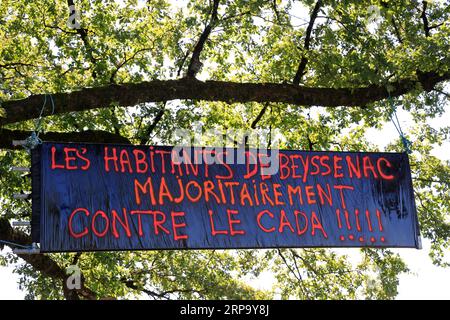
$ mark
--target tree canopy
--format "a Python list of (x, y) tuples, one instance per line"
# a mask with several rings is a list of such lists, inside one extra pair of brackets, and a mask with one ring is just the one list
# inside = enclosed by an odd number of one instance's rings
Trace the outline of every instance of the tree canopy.
[[(395, 108), (403, 108), (413, 119), (407, 134), (412, 144), (411, 167), (422, 236), (432, 242), (431, 260), (437, 265), (449, 266), (444, 256), (450, 245), (450, 163), (433, 156), (433, 148), (449, 140), (450, 127), (433, 128), (431, 121), (449, 111), (446, 85), (450, 79), (450, 1), (298, 0), (196, 0), (189, 1), (143, 0), (16, 1), (2, 0), (0, 9), (0, 240), (23, 244), (32, 242), (27, 229), (12, 228), (10, 220), (31, 218), (31, 202), (12, 199), (13, 193), (31, 190), (29, 178), (9, 169), (13, 166), (29, 166), (29, 155), (20, 147), (13, 147), (12, 140), (27, 138), (36, 127), (36, 119), (42, 116), (40, 137), (47, 140), (112, 142), (167, 145), (175, 143), (172, 133), (178, 128), (193, 130), (193, 123), (201, 122), (205, 128), (257, 130), (263, 128), (280, 131), (286, 138), (281, 148), (316, 150), (375, 151), (379, 148), (367, 139), (367, 129), (380, 127), (390, 119)], [(19, 255), (4, 251), (0, 256), (0, 265), (18, 263), (16, 270), (21, 276), (20, 285), (27, 293), (27, 298), (89, 299), (149, 296), (156, 299), (177, 298), (270, 298), (274, 297), (307, 299), (346, 298), (393, 298), (397, 295), (398, 276), (409, 268), (393, 250), (361, 249), (361, 261), (355, 262), (330, 249), (280, 249), (276, 250), (111, 252)], [(83, 272), (83, 288), (71, 290), (66, 286), (66, 267), (76, 263)], [(249, 280), (263, 272), (271, 272), (276, 279), (273, 291), (258, 290), (249, 285)], [(398, 137), (385, 137), (391, 141), (385, 151), (402, 151), (402, 143)]]

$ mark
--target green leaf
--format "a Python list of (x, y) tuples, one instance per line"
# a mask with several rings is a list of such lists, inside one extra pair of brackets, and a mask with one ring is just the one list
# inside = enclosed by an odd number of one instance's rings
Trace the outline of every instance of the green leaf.
[(5, 118), (7, 117), (7, 113), (5, 109), (1, 107), (0, 108), (0, 118)]

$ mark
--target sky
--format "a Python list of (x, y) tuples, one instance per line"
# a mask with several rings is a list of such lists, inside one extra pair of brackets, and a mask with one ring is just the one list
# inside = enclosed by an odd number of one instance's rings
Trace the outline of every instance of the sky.
[[(399, 293), (396, 299), (450, 299), (450, 270), (434, 266), (429, 258), (430, 240), (423, 239), (423, 250), (411, 249), (393, 249), (393, 251), (399, 253), (411, 271), (407, 274), (400, 275)], [(25, 295), (18, 287), (18, 276), (12, 272), (13, 266), (7, 267), (0, 267), (0, 300), (17, 299), (23, 299)], [(398, 134), (393, 124), (389, 122), (385, 124), (381, 130), (373, 129), (369, 129), (366, 136), (369, 140), (378, 145), (381, 151), (389, 143), (398, 138)], [(272, 275), (267, 272), (261, 275), (258, 279), (251, 281), (251, 285), (257, 288), (264, 289), (270, 289), (274, 281)], [(436, 129), (440, 127), (450, 125), (450, 106), (448, 102), (446, 108), (447, 112), (441, 117), (435, 119), (430, 122)], [(448, 141), (441, 146), (434, 149), (433, 154), (443, 160), (450, 160), (450, 141)], [(403, 129), (407, 131), (411, 124), (411, 119), (407, 112), (398, 110), (398, 116)], [(303, 8), (297, 7), (293, 9), (294, 14), (299, 17), (300, 22), (307, 21), (307, 11)], [(339, 249), (342, 253), (354, 258), (359, 254), (359, 249)], [(450, 86), (446, 86), (445, 90), (450, 93)], [(6, 249), (1, 253), (5, 254), (10, 249)]]

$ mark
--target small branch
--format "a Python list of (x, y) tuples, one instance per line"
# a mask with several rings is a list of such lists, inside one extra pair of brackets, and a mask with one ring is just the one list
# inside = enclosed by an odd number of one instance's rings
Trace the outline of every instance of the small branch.
[(186, 60), (189, 55), (189, 50), (187, 50), (186, 53), (180, 63), (177, 73), (177, 77), (180, 77), (182, 69)]
[[(75, 29), (77, 34), (79, 34), (84, 45), (88, 53), (92, 66), (96, 66), (97, 60), (93, 55), (93, 51), (88, 39), (88, 29), (85, 29), (80, 27)], [(70, 9), (71, 6), (75, 6), (75, 5), (73, 0), (67, 0), (67, 3)], [(95, 70), (93, 70), (92, 72), (92, 76), (95, 80), (97, 76), (97, 75)], [(69, 17), (76, 13), (75, 12), (71, 10), (70, 14), (69, 12)]]
[(189, 289), (175, 289), (159, 292), (147, 289), (136, 284), (137, 283), (133, 280), (123, 280), (122, 282), (129, 288), (138, 291), (142, 292), (155, 299), (170, 299), (170, 294), (179, 293), (194, 293), (203, 294), (204, 292), (203, 290)]
[(391, 18), (391, 19), (397, 39), (401, 45), (402, 43), (403, 45), (403, 39), (402, 39), (399, 27), (397, 25), (396, 21), (394, 17)]
[(82, 252), (77, 252), (74, 257), (73, 262), (72, 260), (72, 265), (77, 265), (78, 262), (82, 254)]
[(302, 293), (304, 298), (306, 298), (309, 296), (305, 290), (303, 283), (303, 278), (299, 267), (296, 261), (296, 258), (293, 254), (292, 256), (297, 273), (295, 271), (288, 263), (281, 250), (277, 248), (277, 251), (280, 256), (290, 272), (294, 275), (298, 282), (299, 287)]
[(449, 99), (450, 99), (450, 94), (441, 90), (437, 89), (435, 89), (433, 90), (445, 96)]
[(272, 0), (271, 5), (275, 14), (277, 21), (278, 23), (280, 20), (280, 15), (278, 10), (276, 1), (278, 0)]
[(434, 28), (439, 28), (441, 26), (445, 24), (445, 22), (441, 22), (443, 23), (440, 23), (436, 25), (429, 26), (429, 30), (436, 29)]
[(298, 274), (301, 275), (301, 271), (299, 265), (298, 267), (297, 258), (296, 260), (297, 255), (294, 255), (294, 250), (292, 249), (288, 250), (291, 252), (292, 258), (292, 259), (294, 263), (295, 268)]
[(426, 37), (429, 37), (430, 35), (430, 29), (428, 19), (426, 13), (427, 8), (428, 4), (428, 1), (422, 1), (422, 12), (420, 17), (421, 17), (423, 22), (425, 34)]
[(115, 77), (120, 69), (126, 64), (135, 58), (137, 54), (138, 54), (145, 51), (151, 50), (151, 48), (143, 48), (134, 52), (133, 55), (128, 58), (125, 57), (124, 61), (118, 65), (117, 66), (115, 70), (112, 73), (110, 77), (110, 83), (116, 83), (115, 81)]
[(45, 28), (54, 29), (54, 30), (58, 30), (66, 34), (70, 34), (72, 35), (77, 34), (77, 31), (68, 31), (56, 25), (48, 25), (46, 22), (46, 17), (44, 12), (42, 11), (41, 10), (42, 18), (42, 22)]
[[(310, 21), (307, 28), (306, 33), (304, 45), (304, 50), (306, 51), (310, 49), (310, 45), (312, 30), (316, 19), (320, 9), (322, 5), (322, 0), (318, 0), (316, 3), (314, 8), (311, 14)], [(304, 53), (303, 55), (298, 68), (294, 78), (293, 80), (293, 84), (297, 85), (300, 83), (301, 79), (305, 73), (306, 66), (308, 62), (308, 59)]]
[(449, 188), (450, 186), (450, 181), (445, 181), (433, 179), (429, 179), (419, 178), (415, 177), (417, 178), (411, 178), (414, 180), (420, 181), (422, 182), (435, 183), (447, 185)]
[[(265, 103), (263, 107), (257, 116), (251, 124), (251, 129), (256, 129), (257, 125), (264, 115), (269, 105), (269, 103)], [(248, 135), (245, 135), (244, 138), (244, 144), (245, 148), (248, 148)]]
[(241, 17), (247, 15), (251, 14), (251, 11), (249, 10), (247, 11), (245, 11), (231, 16), (227, 16), (225, 15), (221, 17), (221, 21), (226, 21), (232, 19)]
[(147, 128), (144, 136), (142, 136), (140, 143), (143, 144), (147, 144), (149, 141), (150, 140), (150, 136), (158, 124), (161, 120), (164, 114), (166, 109), (165, 110), (166, 104), (168, 102), (164, 102), (163, 106), (161, 108), (158, 112), (153, 121), (148, 128)]
[(0, 64), (0, 68), (9, 69), (14, 69), (18, 66), (29, 67), (36, 67), (34, 68), (38, 67), (34, 65), (29, 63), (13, 62), (15, 63), (12, 63)]
[(265, 103), (263, 107), (257, 116), (251, 124), (251, 129), (255, 129), (257, 125), (264, 115), (267, 110), (269, 103)]
[(312, 141), (309, 135), (310, 134), (307, 134), (307, 138), (309, 151), (314, 151), (314, 145), (318, 144), (317, 143), (313, 142)]
[(287, 260), (283, 254), (281, 249), (277, 249), (277, 251), (278, 255), (282, 258), (283, 262), (289, 270), (292, 273), (299, 283), (302, 283), (303, 280), (301, 274), (299, 273), (297, 274), (293, 268), (290, 265), (287, 261)]
[(202, 64), (200, 60), (200, 55), (209, 36), (212, 30), (216, 23), (217, 19), (217, 13), (220, 0), (214, 0), (213, 6), (211, 12), (211, 17), (209, 23), (205, 28), (200, 37), (193, 51), (191, 59), (188, 68), (187, 73), (187, 77), (195, 78), (196, 74), (201, 70)]

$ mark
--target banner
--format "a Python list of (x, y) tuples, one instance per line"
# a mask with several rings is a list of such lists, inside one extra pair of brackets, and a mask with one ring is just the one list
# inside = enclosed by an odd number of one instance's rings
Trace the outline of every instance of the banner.
[(32, 152), (33, 203), (32, 236), (39, 243), (42, 252), (115, 250), (260, 248), (307, 247), (419, 247), (419, 231), (407, 154), (396, 153), (314, 152), (286, 150), (261, 150), (251, 149), (145, 146), (45, 142)]

